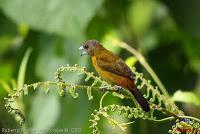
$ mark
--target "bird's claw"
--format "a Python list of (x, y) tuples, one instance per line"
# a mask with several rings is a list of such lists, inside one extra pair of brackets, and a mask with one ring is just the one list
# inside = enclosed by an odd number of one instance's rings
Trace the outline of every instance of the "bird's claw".
[(107, 87), (105, 86), (100, 88), (102, 92), (106, 92), (107, 91)]
[(115, 85), (114, 87), (117, 91), (119, 94), (121, 92), (122, 88), (121, 86)]

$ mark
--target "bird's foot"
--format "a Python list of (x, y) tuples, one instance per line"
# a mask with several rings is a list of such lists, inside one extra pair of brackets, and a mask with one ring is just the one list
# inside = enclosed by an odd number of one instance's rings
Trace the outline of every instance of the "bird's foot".
[(114, 85), (114, 88), (118, 91), (116, 92), (121, 93), (121, 90), (124, 89), (120, 86), (116, 85)]

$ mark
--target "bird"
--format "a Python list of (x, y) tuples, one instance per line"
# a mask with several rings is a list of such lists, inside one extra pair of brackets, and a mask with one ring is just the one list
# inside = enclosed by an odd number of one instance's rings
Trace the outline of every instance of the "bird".
[(92, 57), (92, 62), (94, 67), (96, 71), (104, 80), (113, 85), (129, 90), (134, 97), (137, 102), (145, 112), (149, 112), (150, 110), (149, 104), (147, 100), (143, 97), (142, 93), (138, 90), (134, 82), (134, 75), (132, 71), (131, 70), (122, 59), (115, 54), (103, 47), (101, 43), (99, 41), (95, 40), (89, 40), (85, 42), (84, 42), (79, 49), (81, 52), (81, 56), (86, 55), (88, 55)]

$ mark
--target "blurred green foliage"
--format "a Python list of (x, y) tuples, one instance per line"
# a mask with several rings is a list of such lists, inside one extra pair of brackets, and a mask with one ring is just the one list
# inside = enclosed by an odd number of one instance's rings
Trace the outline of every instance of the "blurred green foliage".
[[(89, 57), (80, 57), (78, 49), (82, 42), (88, 39), (94, 38), (102, 42), (104, 46), (121, 56), (124, 60), (132, 56), (127, 51), (112, 46), (110, 41), (114, 38), (125, 41), (140, 51), (146, 58), (166, 87), (171, 95), (178, 89), (186, 90), (199, 95), (200, 91), (200, 18), (199, 10), (200, 8), (200, 1), (196, 0), (176, 0), (178, 1), (163, 0), (159, 1), (155, 0), (52, 0), (0, 0), (0, 80), (11, 85), (16, 82), (21, 62), (27, 48), (32, 47), (33, 50), (27, 65), (25, 77), (25, 83), (30, 83), (38, 81), (50, 80), (54, 79), (54, 73), (57, 67), (68, 64), (77, 64), (85, 66), (90, 70), (93, 71)], [(28, 128), (81, 128), (81, 133), (89, 133), (89, 124), (88, 120), (93, 109), (98, 107), (98, 104), (101, 93), (94, 92), (94, 100), (88, 101), (86, 92), (80, 92), (80, 97), (75, 100), (70, 96), (61, 98), (57, 95), (56, 90), (52, 89), (53, 92), (47, 95), (40, 91), (32, 91), (31, 95), (27, 96), (23, 98)], [(166, 133), (169, 128), (166, 124), (156, 125), (149, 122), (141, 121), (132, 125), (134, 127), (128, 131), (131, 133)], [(3, 97), (7, 95), (7, 91), (0, 84), (0, 106), (2, 107), (0, 111), (0, 128), (17, 128), (19, 127), (14, 118), (3, 109), (4, 105)], [(182, 109), (187, 113), (195, 116), (200, 117), (200, 108), (191, 104), (182, 104)], [(65, 79), (75, 83), (82, 82), (82, 78), (70, 74), (66, 74)], [(102, 126), (103, 133), (115, 131), (102, 121)], [(129, 104), (129, 102), (121, 102), (117, 99), (111, 98), (106, 98), (107, 103), (122, 103)], [(146, 72), (137, 62), (136, 67), (140, 70)], [(133, 65), (134, 59), (129, 59), (128, 63)], [(190, 111), (198, 111), (193, 113)]]

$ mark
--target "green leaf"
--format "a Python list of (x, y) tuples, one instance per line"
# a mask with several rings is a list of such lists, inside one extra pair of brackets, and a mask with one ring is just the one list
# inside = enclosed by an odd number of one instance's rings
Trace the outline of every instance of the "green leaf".
[(138, 1), (134, 1), (132, 5), (129, 7), (131, 7), (129, 11), (128, 17), (133, 30), (136, 34), (141, 35), (148, 29), (154, 17), (153, 17), (155, 14), (154, 15), (156, 2), (155, 1), (141, 0), (136, 0)]
[(93, 98), (91, 90), (91, 87), (88, 87), (87, 90), (88, 99), (90, 100), (94, 99)]
[(21, 23), (26, 24), (31, 28), (49, 33), (55, 33), (61, 35), (63, 35), (69, 37), (75, 37), (83, 34), (84, 31), (87, 26), (88, 23), (95, 14), (97, 10), (101, 5), (103, 1), (104, 0), (47, 0), (49, 1), (41, 0), (7, 0), (1, 2), (1, 7), (5, 14), (14, 20), (16, 23), (21, 24)]
[(1, 79), (0, 80), (0, 84), (7, 93), (11, 93), (12, 91), (12, 90), (8, 83), (5, 81)]
[(158, 46), (158, 32), (153, 30), (148, 30), (139, 40), (139, 47), (140, 47), (142, 51), (147, 51), (145, 52), (150, 51), (154, 49)]
[(25, 78), (26, 68), (29, 57), (32, 50), (31, 48), (28, 48), (25, 54), (21, 63), (18, 75), (17, 83), (18, 89), (21, 89), (23, 86)]
[[(37, 94), (32, 94), (37, 98), (41, 100), (43, 97), (44, 101), (41, 105), (41, 101), (33, 100), (38, 102), (37, 103), (32, 101), (32, 98), (28, 98), (30, 99), (31, 106), (34, 105), (34, 107), (30, 109), (25, 110), (30, 111), (27, 115), (32, 118), (35, 119), (34, 124), (30, 124), (34, 121), (28, 119), (26, 120), (30, 127), (30, 128), (34, 128), (34, 126), (39, 126), (42, 124), (41, 128), (46, 130), (46, 126), (54, 128), (75, 128), (73, 127), (81, 128), (81, 132), (85, 133), (89, 133), (88, 130), (89, 122), (88, 122), (91, 111), (91, 105), (88, 101), (87, 97), (85, 96), (85, 92), (79, 92), (80, 96), (77, 100), (70, 96), (71, 95), (67, 92), (65, 97), (58, 97), (58, 92), (54, 90), (59, 88), (50, 86), (49, 94), (44, 94), (43, 89), (45, 88), (42, 86), (42, 91)], [(68, 64), (72, 65), (77, 64), (81, 66), (86, 66), (87, 62), (86, 63), (87, 56), (81, 57), (78, 49), (80, 46), (81, 41), (77, 39), (76, 40), (68, 39), (52, 35), (37, 33), (37, 35), (30, 31), (27, 37), (26, 41), (31, 42), (38, 46), (38, 55), (36, 61), (36, 69), (35, 67), (36, 75), (42, 80), (40, 81), (45, 81), (50, 80), (55, 81), (54, 74), (57, 68), (61, 66), (67, 66)], [(82, 79), (79, 75), (75, 73), (63, 72), (62, 75), (63, 80), (69, 83), (78, 83)], [(53, 109), (49, 109), (48, 104), (45, 97), (48, 97), (47, 100), (50, 100), (50, 103), (54, 103)], [(41, 118), (39, 110), (46, 118), (37, 121), (37, 118)], [(36, 91), (40, 90), (40, 86), (35, 85), (35, 88), (38, 87)], [(52, 102), (52, 100), (57, 101), (58, 98), (58, 103)], [(46, 113), (43, 111), (53, 111), (45, 114)], [(80, 108), (80, 106), (84, 106), (88, 108)], [(37, 113), (35, 113), (35, 109), (37, 109)], [(47, 116), (52, 119), (47, 119)], [(52, 91), (54, 95), (51, 95)], [(41, 99), (39, 98), (40, 95)], [(29, 114), (32, 113), (32, 115)], [(44, 121), (46, 119), (48, 120)]]
[(115, 53), (119, 54), (121, 50), (121, 48), (119, 47), (112, 47), (115, 46), (118, 42), (119, 44), (120, 38), (120, 37), (119, 33), (115, 30), (111, 30), (109, 31), (103, 36), (102, 41), (101, 41), (105, 48)]
[(192, 92), (178, 90), (178, 91), (175, 92), (172, 98), (173, 98), (174, 101), (187, 103), (191, 103), (195, 105), (200, 106), (200, 96), (199, 96), (196, 94)]
[(72, 87), (68, 89), (68, 90), (70, 94), (73, 98), (77, 98), (79, 95), (80, 94), (76, 93), (76, 91), (75, 87)]
[[(83, 57), (80, 56), (80, 51), (77, 49), (80, 47), (81, 41), (77, 39), (78, 40), (73, 40), (69, 39), (61, 38), (57, 36), (48, 36), (44, 34), (40, 34), (40, 38), (37, 38), (36, 41), (38, 45), (39, 43), (40, 55), (37, 60), (36, 67), (36, 74), (43, 79), (48, 80), (54, 80), (54, 76), (53, 78), (52, 75), (58, 67), (62, 65), (65, 66), (68, 64), (74, 65), (72, 64), (77, 64), (85, 66), (88, 63), (86, 62), (87, 56)], [(82, 78), (75, 75), (72, 73), (63, 73), (63, 79), (69, 80), (69, 82), (76, 82), (80, 80)], [(35, 38), (35, 35), (34, 37), (31, 38)]]
[(11, 79), (13, 71), (12, 65), (8, 63), (3, 62), (5, 63), (1, 62), (0, 62), (0, 78), (3, 80), (7, 81)]
[[(59, 114), (61, 107), (59, 103), (59, 97), (57, 96), (55, 91), (50, 92), (50, 94), (46, 95), (44, 95), (42, 90), (39, 91), (35, 97), (34, 97), (30, 106), (30, 112), (28, 116), (27, 117), (27, 121), (32, 128), (37, 129), (47, 129), (52, 127), (56, 123), (59, 116)], [(52, 97), (53, 96), (55, 97)]]
[(124, 99), (124, 95), (116, 92), (113, 92), (112, 95), (120, 98), (120, 99)]
[(134, 66), (137, 61), (137, 58), (134, 56), (130, 56), (132, 57), (128, 57), (125, 61), (126, 64), (131, 68)]
[[(0, 33), (0, 56), (4, 55), (12, 46), (13, 45), (15, 40), (17, 37), (17, 28), (16, 23), (15, 25), (12, 21), (2, 14), (2, 12), (0, 12), (0, 30), (1, 28)], [(3, 66), (2, 62), (1, 64), (0, 62), (1, 66)], [(1, 72), (0, 73), (1, 74), (3, 74), (1, 73), (5, 71), (3, 71)], [(0, 0), (0, 4), (1, 6), (1, 2)]]
[(24, 84), (23, 90), (24, 94), (24, 95), (28, 95), (28, 88), (27, 84)]
[(26, 37), (26, 36), (28, 33), (29, 28), (27, 24), (24, 24), (22, 23), (18, 25), (18, 30), (21, 36)]

